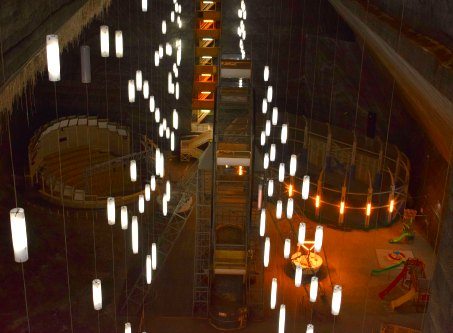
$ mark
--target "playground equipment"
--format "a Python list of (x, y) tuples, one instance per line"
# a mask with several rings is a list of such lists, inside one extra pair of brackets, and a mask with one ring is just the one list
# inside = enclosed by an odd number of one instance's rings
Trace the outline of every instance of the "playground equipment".
[(404, 209), (403, 222), (403, 229), (401, 235), (395, 238), (390, 240), (389, 243), (399, 243), (404, 239), (408, 241), (408, 240), (412, 240), (414, 237), (413, 223), (415, 218), (417, 214), (417, 210), (408, 209)]
[[(398, 275), (384, 290), (379, 293), (379, 297), (382, 299), (401, 282), (401, 285), (407, 292), (398, 298), (395, 299), (390, 302), (390, 306), (393, 310), (410, 301), (414, 301), (418, 311), (418, 309), (423, 309), (429, 300), (428, 283), (424, 269), (424, 263), (418, 259), (414, 258), (404, 260), (404, 267)], [(391, 268), (395, 268), (403, 262), (395, 265)], [(383, 270), (391, 270), (390, 266)]]

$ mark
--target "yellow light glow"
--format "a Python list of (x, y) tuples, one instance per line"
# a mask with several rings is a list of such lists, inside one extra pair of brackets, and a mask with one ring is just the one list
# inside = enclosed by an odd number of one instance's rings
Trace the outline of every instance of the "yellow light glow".
[(343, 201), (341, 201), (340, 206), (340, 214), (344, 214), (345, 206), (345, 202)]
[(370, 216), (371, 212), (371, 203), (367, 203), (366, 210), (366, 215), (369, 216)]
[(211, 77), (211, 74), (207, 73), (202, 73), (201, 76), (206, 77)]
[(201, 91), (201, 94), (206, 94), (207, 95), (211, 94), (211, 91)]
[(315, 207), (318, 208), (320, 207), (320, 195), (316, 195), (315, 203)]
[(213, 41), (213, 38), (205, 37), (207, 38), (202, 38), (203, 41)]
[(241, 166), (239, 166), (238, 171), (238, 175), (241, 176), (244, 174), (243, 167)]
[(212, 56), (202, 56), (202, 59), (212, 59)]
[(293, 195), (293, 186), (291, 183), (288, 188), (288, 193), (289, 197), (292, 197)]
[(203, 113), (210, 113), (210, 110), (206, 109), (199, 110)]
[(203, 22), (206, 23), (212, 23), (215, 21), (211, 19), (204, 19)]
[(203, 1), (203, 4), (212, 4), (215, 2), (211, 1)]
[(392, 213), (394, 209), (394, 200), (392, 200), (394, 199), (390, 200), (389, 207), (389, 212)]

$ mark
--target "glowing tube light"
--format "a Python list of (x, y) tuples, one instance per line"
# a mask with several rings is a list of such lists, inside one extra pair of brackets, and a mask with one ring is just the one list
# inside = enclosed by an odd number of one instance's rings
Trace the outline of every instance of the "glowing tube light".
[(132, 246), (132, 250), (135, 255), (136, 253), (137, 255), (139, 246), (138, 242), (139, 240), (138, 233), (138, 221), (137, 216), (132, 216), (131, 230)]
[(295, 175), (297, 168), (297, 156), (294, 154), (291, 155), (290, 164), (290, 172), (289, 170), (290, 176), (295, 176)]
[(151, 189), (150, 184), (145, 184), (144, 196), (146, 201), (149, 202), (151, 198)]
[(264, 208), (262, 208), (260, 218), (260, 226), (259, 233), (261, 237), (263, 237), (265, 233), (266, 227), (266, 209)]
[(167, 200), (170, 201), (171, 199), (171, 185), (169, 180), (166, 181), (166, 185), (165, 189), (166, 187)]
[(109, 27), (105, 25), (104, 25), (100, 27), (100, 35), (101, 53), (101, 57), (109, 57)]
[(270, 79), (269, 78), (270, 73), (269, 66), (266, 65), (264, 68), (264, 71), (263, 76), (264, 82), (266, 82)]
[(315, 202), (315, 207), (318, 208), (320, 207), (320, 202), (321, 204), (320, 199), (321, 201), (320, 195), (316, 195)]
[(160, 58), (159, 53), (160, 52), (156, 51), (154, 53), (154, 63), (155, 67), (158, 67), (160, 62)]
[(265, 114), (267, 113), (268, 107), (267, 99), (265, 98), (263, 98), (262, 105), (262, 113)]
[(345, 203), (346, 202), (342, 201), (340, 203), (340, 213), (341, 215), (344, 214), (345, 208)]
[(15, 208), (10, 210), (10, 223), (12, 239), (15, 261), (19, 263), (27, 262), (28, 258), (28, 245), (26, 225), (25, 214), (23, 208)]
[(307, 324), (307, 326), (306, 333), (314, 333), (314, 328), (313, 324)]
[(285, 239), (284, 245), (284, 249), (283, 254), (284, 252), (284, 258), (287, 259), (288, 259), (290, 255), (291, 245), (291, 241), (288, 237), (287, 239)]
[(155, 175), (152, 175), (150, 181), (150, 185), (151, 191), (155, 191), (156, 187), (156, 182)]
[(127, 230), (128, 228), (128, 213), (127, 206), (122, 206), (121, 209), (121, 226), (122, 230)]
[(278, 121), (278, 109), (277, 107), (273, 107), (272, 112), (272, 125), (277, 125)]
[(302, 188), (302, 192), (301, 192), (303, 201), (304, 200), (307, 200), (309, 196), (310, 182), (310, 176), (306, 175), (303, 178)]
[(151, 284), (152, 280), (152, 270), (151, 255), (147, 255), (146, 258), (146, 281), (148, 285)]
[(268, 237), (266, 237), (264, 247), (264, 258), (263, 263), (264, 267), (268, 267), (270, 258), (270, 238)]
[(175, 150), (175, 134), (172, 130), (170, 138), (170, 148), (172, 152)]
[(270, 136), (271, 130), (271, 121), (269, 120), (267, 120), (265, 126), (265, 132), (266, 136)]
[(242, 18), (242, 9), (238, 9), (238, 17), (241, 18)]
[(179, 117), (178, 113), (176, 109), (173, 109), (172, 119), (173, 123), (173, 127), (176, 131), (178, 129), (179, 125)]
[(288, 196), (291, 197), (293, 196), (293, 186), (291, 183), (288, 188)]
[(160, 122), (160, 108), (156, 107), (155, 112), (155, 122), (158, 123)]
[(270, 149), (270, 161), (274, 162), (276, 157), (276, 146), (275, 144), (271, 144)]
[(116, 31), (115, 32), (115, 48), (116, 56), (117, 58), (121, 58), (123, 57), (124, 49), (123, 38), (122, 31), (118, 30)]
[(115, 199), (112, 197), (108, 197), (107, 200), (107, 214), (108, 224), (110, 225), (114, 225), (115, 223)]
[(128, 98), (130, 103), (136, 102), (135, 101), (135, 87), (134, 80), (129, 80), (128, 83)]
[(312, 303), (316, 302), (318, 290), (318, 277), (314, 276), (312, 276), (310, 286), (310, 293), (309, 291), (310, 302), (312, 302)]
[(331, 314), (335, 316), (339, 314), (341, 305), (342, 291), (342, 287), (339, 285), (335, 285), (333, 289), (332, 301), (331, 308)]
[(91, 83), (91, 70), (90, 51), (90, 47), (85, 45), (83, 47), (82, 45), (80, 49), (81, 53), (81, 82), (86, 84)]
[(97, 311), (102, 309), (102, 289), (101, 280), (99, 279), (94, 279), (92, 282), (92, 291), (93, 305), (95, 310), (97, 310)]
[(164, 128), (162, 124), (159, 124), (159, 128), (158, 129), (159, 133), (159, 137), (160, 137), (162, 138), (164, 134)]
[(285, 324), (286, 312), (286, 308), (284, 304), (281, 304), (280, 307), (279, 316), (279, 320), (278, 333), (284, 333), (285, 331)]
[(142, 0), (142, 12), (147, 12), (148, 8), (148, 0)]
[(300, 287), (302, 283), (302, 281), (303, 271), (301, 266), (297, 266), (295, 270), (295, 277), (294, 284), (295, 282), (295, 287)]
[(247, 13), (246, 10), (243, 10), (243, 18), (245, 21), (247, 17)]
[(181, 29), (182, 25), (182, 21), (180, 16), (178, 14), (177, 19), (178, 28)]
[(292, 219), (293, 215), (294, 205), (293, 199), (292, 198), (288, 198), (287, 205), (286, 213), (287, 219)]
[(175, 99), (178, 100), (179, 100), (180, 94), (179, 82), (176, 82), (175, 85)]
[(136, 90), (138, 91), (142, 91), (143, 83), (143, 79), (142, 72), (141, 70), (137, 70), (136, 73)]
[(166, 139), (169, 139), (170, 137), (170, 129), (168, 126), (165, 130), (165, 135)]
[(144, 80), (143, 85), (143, 93), (144, 99), (148, 99), (149, 97), (149, 82), (148, 80)]
[(273, 196), (274, 188), (274, 181), (271, 179), (269, 179), (268, 182), (268, 186), (267, 191), (268, 197), (272, 197)]
[(389, 207), (389, 212), (392, 213), (394, 209), (394, 200), (392, 200), (394, 199), (390, 200)]
[(366, 208), (366, 216), (370, 216), (371, 212), (371, 203), (367, 203)]
[(156, 243), (152, 243), (151, 251), (152, 265), (152, 269), (155, 270), (157, 269), (157, 247)]
[(261, 133), (260, 142), (261, 146), (264, 146), (266, 142), (266, 138), (265, 131), (262, 131)]
[(160, 170), (160, 174), (159, 174), (161, 178), (163, 178), (165, 174), (164, 163), (164, 156), (162, 152), (160, 155), (161, 157), (159, 159), (160, 164), (159, 168)]
[(164, 55), (164, 50), (162, 45), (160, 44), (158, 47), (159, 60), (160, 59), (162, 59)]
[(263, 162), (263, 166), (265, 170), (267, 170), (269, 166), (269, 154), (267, 153), (264, 154)]
[(315, 252), (320, 252), (322, 247), (323, 239), (323, 226), (319, 225), (316, 228), (315, 234), (314, 249)]
[(267, 91), (267, 99), (270, 104), (272, 102), (273, 94), (273, 88), (272, 86), (268, 86)]
[(172, 73), (170, 72), (168, 72), (168, 86), (167, 84), (168, 89), (168, 93), (171, 94), (172, 94), (173, 88), (172, 89), (173, 85)]
[(279, 168), (279, 173), (278, 178), (279, 182), (283, 182), (284, 181), (285, 169), (285, 165), (284, 163), (280, 163)]
[(46, 46), (47, 62), (49, 81), (53, 82), (60, 81), (61, 77), (60, 76), (60, 63), (59, 44), (57, 35), (46, 35)]
[(131, 323), (127, 322), (129, 323), (125, 323), (125, 328), (124, 333), (130, 333), (132, 332), (131, 327)]
[(302, 222), (299, 224), (298, 235), (298, 244), (303, 245), (305, 241), (306, 228), (306, 224)]
[(173, 24), (175, 20), (175, 12), (173, 11), (171, 11), (170, 16), (170, 20)]
[(155, 99), (153, 95), (149, 97), (149, 109), (151, 113), (154, 113), (156, 108), (155, 105)]
[(165, 46), (165, 52), (167, 56), (171, 56), (172, 54), (172, 50), (173, 52), (171, 44), (167, 42)]
[(263, 188), (263, 186), (264, 185), (260, 184), (258, 186), (258, 198), (257, 205), (258, 209), (261, 209), (262, 205)]
[(276, 305), (277, 297), (277, 278), (273, 278), (272, 280), (271, 287), (270, 307), (271, 309), (275, 309)]
[(276, 209), (276, 217), (277, 219), (281, 219), (282, 215), (282, 200), (278, 200), (277, 202)]
[(182, 51), (180, 47), (179, 49), (178, 47), (176, 55), (177, 65), (179, 66), (181, 62), (182, 55)]
[(137, 179), (137, 169), (136, 162), (135, 160), (131, 160), (130, 163), (130, 176), (131, 182), (135, 182)]
[(163, 35), (165, 35), (167, 31), (167, 27), (166, 20), (163, 20), (162, 23), (161, 30)]
[(168, 212), (168, 202), (167, 195), (166, 192), (163, 196), (162, 201), (162, 210), (163, 216), (167, 216)]
[(286, 144), (288, 135), (288, 126), (287, 124), (283, 124), (281, 130), (281, 142), (282, 144)]

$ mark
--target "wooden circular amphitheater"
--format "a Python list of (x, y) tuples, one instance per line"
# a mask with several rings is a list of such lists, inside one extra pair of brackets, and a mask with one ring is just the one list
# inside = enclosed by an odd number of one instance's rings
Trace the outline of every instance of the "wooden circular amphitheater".
[[(61, 195), (66, 207), (77, 208), (104, 208), (107, 196), (123, 197), (123, 203), (131, 203), (141, 190), (140, 188), (134, 189), (134, 184), (129, 179), (129, 160), (134, 157), (130, 155), (130, 138), (126, 128), (96, 117), (73, 116), (54, 121), (43, 126), (37, 131), (31, 140), (28, 147), (30, 176), (33, 184), (39, 186), (39, 192), (48, 200), (54, 203), (61, 204)], [(144, 155), (139, 153), (136, 159), (141, 159)]]

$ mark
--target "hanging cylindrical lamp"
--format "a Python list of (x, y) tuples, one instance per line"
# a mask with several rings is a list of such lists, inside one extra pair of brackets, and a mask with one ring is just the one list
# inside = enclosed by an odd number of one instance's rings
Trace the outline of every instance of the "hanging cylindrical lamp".
[(172, 130), (170, 137), (170, 150), (173, 152), (175, 149), (175, 134)]
[(179, 117), (178, 113), (176, 109), (173, 109), (172, 118), (173, 127), (176, 131), (178, 129), (179, 125)]
[(173, 11), (171, 11), (170, 16), (170, 20), (173, 24), (175, 21), (175, 12)]
[(172, 48), (171, 44), (167, 42), (165, 45), (165, 52), (167, 56), (171, 56), (172, 54)]
[(116, 56), (117, 58), (121, 58), (123, 57), (124, 49), (123, 38), (122, 31), (118, 30), (116, 31), (115, 32), (115, 50)]
[(135, 101), (135, 85), (134, 80), (129, 80), (128, 83), (128, 98), (130, 103), (134, 103)]
[(136, 86), (136, 90), (138, 91), (142, 91), (143, 83), (143, 79), (142, 72), (141, 70), (137, 70), (136, 73), (136, 82), (135, 80)]
[(128, 228), (128, 213), (127, 206), (121, 206), (121, 226), (122, 230), (127, 230)]
[(319, 225), (316, 228), (315, 234), (314, 247), (314, 251), (319, 253), (321, 251), (323, 240), (323, 226)]
[(263, 186), (264, 185), (260, 184), (258, 186), (258, 196), (257, 205), (258, 209), (261, 209), (262, 207), (263, 188)]
[(300, 287), (302, 283), (303, 270), (301, 266), (299, 265), (297, 265), (295, 271), (295, 277), (294, 284), (295, 282), (295, 287)]
[(266, 136), (270, 136), (271, 130), (271, 121), (269, 120), (267, 120), (265, 124), (265, 132)]
[(148, 0), (142, 0), (142, 12), (147, 12), (148, 8)]
[(138, 226), (138, 221), (137, 216), (132, 216), (131, 230), (132, 246), (132, 250), (134, 254), (137, 254), (138, 252), (139, 246), (138, 241), (139, 243)]
[(159, 137), (161, 137), (161, 139), (164, 135), (164, 126), (161, 124), (160, 123), (158, 129)]
[(167, 194), (165, 193), (162, 198), (162, 210), (163, 216), (167, 216), (168, 212), (168, 203)]
[(267, 99), (265, 98), (263, 98), (262, 105), (262, 113), (265, 114), (267, 113), (268, 107)]
[(268, 197), (272, 197), (273, 196), (274, 188), (274, 183), (273, 179), (269, 179), (268, 181), (268, 185), (267, 190)]
[(281, 219), (282, 217), (282, 200), (278, 200), (277, 202), (276, 209), (276, 217), (277, 219)]
[(81, 54), (81, 82), (85, 84), (91, 83), (91, 70), (90, 51), (90, 47), (85, 45), (81, 46), (80, 50)]
[(152, 280), (152, 270), (151, 255), (147, 255), (146, 258), (146, 281), (148, 285), (151, 284)]
[(158, 67), (160, 62), (160, 57), (159, 52), (157, 49), (154, 53), (154, 63), (155, 67)]
[(176, 54), (177, 65), (180, 66), (182, 57), (182, 52), (181, 48), (178, 48)]
[(278, 121), (278, 109), (277, 107), (273, 107), (272, 112), (272, 125), (277, 125)]
[(306, 224), (303, 222), (302, 221), (299, 225), (298, 234), (298, 244), (303, 245), (305, 241), (306, 228)]
[(163, 59), (164, 54), (164, 50), (163, 45), (159, 44), (158, 49), (159, 59)]
[(238, 17), (241, 18), (242, 18), (242, 9), (238, 9)]
[(321, 199), (320, 195), (316, 195), (315, 202), (315, 208), (319, 209), (317, 208), (319, 208), (321, 203)]
[(261, 146), (264, 146), (266, 142), (266, 138), (265, 131), (261, 131), (260, 142)]
[(290, 255), (291, 245), (291, 241), (288, 237), (286, 240), (285, 238), (284, 247), (284, 252), (283, 250), (284, 258), (287, 259), (288, 259)]
[(267, 100), (270, 104), (272, 102), (273, 94), (273, 88), (272, 86), (268, 86), (267, 91)]
[(270, 306), (271, 309), (275, 309), (276, 305), (277, 297), (277, 278), (273, 278), (272, 280), (271, 287)]
[(164, 163), (164, 156), (162, 152), (160, 153), (159, 164), (160, 164), (159, 168), (160, 172), (159, 174), (160, 178), (163, 178), (165, 174)]
[(169, 139), (170, 137), (170, 129), (168, 126), (165, 130), (165, 135), (166, 139)]
[(132, 333), (131, 327), (131, 323), (127, 322), (126, 324), (125, 322), (125, 328), (124, 333)]
[(266, 65), (264, 68), (264, 71), (263, 76), (264, 82), (266, 82), (270, 79), (269, 78), (270, 73), (269, 66)]
[(289, 170), (290, 176), (295, 176), (297, 168), (297, 156), (294, 154), (292, 154), (290, 160), (290, 172)]
[(341, 201), (340, 204), (340, 211), (339, 209), (340, 215), (343, 215), (345, 210), (345, 201)]
[(110, 225), (114, 225), (115, 223), (115, 201), (114, 197), (108, 197), (107, 200), (107, 214), (108, 224)]
[(264, 267), (268, 267), (270, 258), (270, 238), (268, 237), (266, 237), (264, 247), (264, 258), (263, 263)]
[(170, 201), (171, 199), (171, 184), (169, 180), (167, 180), (166, 183), (166, 188), (165, 186), (166, 192), (165, 192), (167, 195), (167, 200)]
[(341, 306), (342, 291), (342, 287), (339, 285), (335, 285), (333, 289), (332, 301), (331, 308), (331, 314), (335, 316), (339, 314)]
[(280, 305), (279, 318), (278, 333), (284, 333), (285, 331), (286, 310), (285, 304), (282, 304)]
[(153, 95), (152, 94), (149, 98), (149, 109), (151, 113), (154, 113), (155, 109), (155, 99)]
[(284, 163), (280, 163), (279, 167), (279, 171), (278, 178), (279, 182), (283, 182), (284, 181), (285, 171), (285, 165)]
[(264, 154), (263, 161), (263, 167), (266, 171), (268, 169), (269, 165), (269, 154), (267, 152)]
[(394, 199), (391, 199), (389, 203), (389, 213), (392, 213), (394, 209)]
[(101, 53), (101, 57), (109, 57), (109, 27), (105, 25), (102, 25), (100, 28), (100, 35)]
[(143, 93), (144, 99), (148, 99), (149, 97), (149, 82), (148, 80), (144, 80), (143, 83)]
[(312, 276), (310, 286), (309, 299), (312, 303), (316, 302), (318, 290), (318, 277), (314, 276)]
[(276, 146), (275, 144), (271, 144), (270, 149), (270, 161), (274, 162), (276, 157)]
[(136, 162), (135, 160), (131, 160), (130, 163), (130, 176), (131, 182), (135, 182), (137, 179), (137, 169)]
[(60, 76), (60, 62), (59, 43), (57, 35), (46, 35), (46, 46), (47, 64), (49, 81), (54, 82), (60, 81), (61, 77)]
[(168, 80), (168, 84), (167, 86), (169, 95), (170, 94), (172, 94), (173, 88), (172, 89), (173, 85), (172, 72), (168, 72), (167, 78)]
[(314, 333), (314, 328), (313, 324), (307, 324), (307, 326), (306, 333)]
[(155, 122), (158, 123), (160, 122), (160, 108), (156, 107), (155, 110)]
[(157, 269), (157, 247), (156, 243), (152, 243), (151, 250), (152, 265), (152, 269), (155, 270)]
[(287, 219), (292, 219), (293, 215), (294, 207), (294, 203), (293, 198), (288, 198), (287, 202), (287, 206), (286, 213)]
[(286, 144), (288, 135), (288, 126), (287, 124), (283, 124), (281, 130), (281, 142), (282, 144)]
[(150, 185), (151, 191), (155, 191), (156, 187), (156, 182), (155, 175), (152, 175), (150, 179)]
[(175, 85), (175, 99), (178, 100), (179, 100), (180, 93), (179, 82), (176, 82)]
[(309, 175), (305, 175), (303, 178), (302, 187), (301, 195), (303, 200), (307, 200), (309, 196), (310, 182), (310, 177)]
[(28, 245), (26, 223), (24, 209), (19, 207), (10, 210), (10, 224), (12, 239), (15, 261), (19, 263), (27, 262), (28, 258)]
[(265, 234), (266, 226), (266, 209), (264, 208), (261, 209), (260, 220), (260, 224), (259, 233), (262, 238)]
[(162, 20), (161, 30), (163, 35), (165, 35), (167, 31), (167, 27), (166, 20)]
[(179, 71), (176, 63), (173, 63), (173, 72), (175, 76), (175, 78), (178, 78), (179, 74)]
[(150, 184), (145, 184), (144, 196), (146, 201), (149, 202), (151, 198), (151, 188)]
[(92, 293), (93, 303), (94, 309), (98, 311), (102, 309), (102, 289), (101, 280), (99, 279), (94, 279), (92, 282)]

